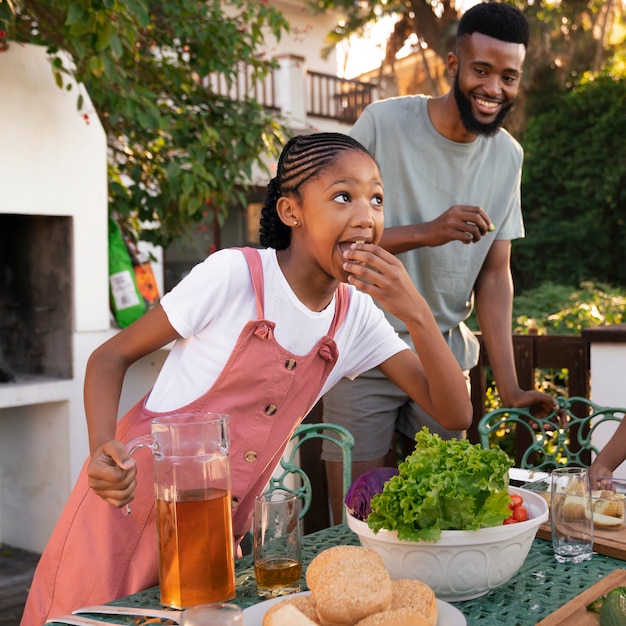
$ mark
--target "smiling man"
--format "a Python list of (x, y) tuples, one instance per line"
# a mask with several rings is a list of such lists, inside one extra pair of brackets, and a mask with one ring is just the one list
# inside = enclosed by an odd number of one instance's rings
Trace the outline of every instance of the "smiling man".
[[(433, 311), (440, 328), (463, 370), (467, 372), (478, 362), (479, 343), (464, 323), (474, 306), (504, 406), (535, 406), (540, 413), (555, 407), (553, 399), (537, 390), (522, 390), (517, 383), (511, 334), (513, 288), (510, 269), (511, 240), (525, 236), (519, 195), (523, 153), (520, 144), (501, 127), (518, 95), (530, 29), (524, 15), (511, 5), (495, 2), (475, 5), (462, 16), (458, 26), (456, 47), (446, 61), (453, 88), (439, 98), (420, 95), (393, 98), (369, 105), (350, 133), (368, 148), (379, 163), (385, 189), (385, 229), (381, 245), (399, 257)], [(324, 397), (324, 421), (345, 425), (355, 437), (353, 479), (372, 468), (385, 465), (394, 430), (411, 440), (424, 424), (445, 438), (463, 435), (457, 431), (444, 431), (419, 407), (375, 369), (352, 381), (345, 379)], [(324, 449), (334, 520), (341, 520), (341, 466), (330, 445)], [(398, 332), (410, 343), (405, 327), (398, 319), (389, 318)]]

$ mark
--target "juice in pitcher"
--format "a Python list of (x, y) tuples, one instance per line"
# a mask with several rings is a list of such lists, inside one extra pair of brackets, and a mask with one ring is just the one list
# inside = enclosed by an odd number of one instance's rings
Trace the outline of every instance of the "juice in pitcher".
[(235, 588), (231, 501), (230, 492), (217, 489), (201, 496), (196, 493), (183, 493), (180, 501), (170, 502), (156, 499), (159, 552), (159, 567), (161, 604), (180, 609), (201, 604), (230, 600), (235, 597)]

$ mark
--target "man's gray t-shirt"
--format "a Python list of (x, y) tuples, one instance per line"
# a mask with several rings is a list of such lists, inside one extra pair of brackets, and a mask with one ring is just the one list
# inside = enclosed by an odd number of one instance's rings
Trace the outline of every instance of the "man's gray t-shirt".
[[(427, 109), (428, 97), (418, 95), (387, 99), (368, 106), (349, 133), (369, 149), (379, 164), (385, 191), (384, 208), (386, 228), (434, 220), (454, 205), (480, 206), (488, 214), (496, 229), (474, 244), (453, 241), (441, 246), (420, 248), (396, 255), (404, 264), (419, 291), (424, 296), (462, 369), (469, 369), (476, 364), (478, 357), (478, 343), (463, 321), (470, 315), (473, 304), (473, 288), (488, 251), (495, 239), (510, 240), (525, 236), (519, 195), (523, 152), (518, 142), (502, 129), (492, 137), (478, 136), (473, 142), (461, 143), (446, 139), (432, 126)], [(392, 324), (407, 342), (411, 343), (406, 327), (401, 321), (387, 314)]]

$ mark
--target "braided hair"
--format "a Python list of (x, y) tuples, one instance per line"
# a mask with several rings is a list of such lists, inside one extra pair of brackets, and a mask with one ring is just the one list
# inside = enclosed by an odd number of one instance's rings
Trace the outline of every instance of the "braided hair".
[(279, 250), (289, 247), (291, 240), (291, 228), (283, 223), (277, 212), (277, 202), (280, 197), (288, 193), (293, 194), (300, 202), (302, 185), (311, 181), (332, 166), (340, 154), (346, 151), (359, 151), (369, 155), (368, 151), (359, 142), (347, 135), (341, 133), (325, 132), (296, 136), (290, 139), (283, 149), (278, 162), (276, 176), (269, 182), (260, 221), (260, 242), (262, 246)]
[(476, 32), (508, 43), (520, 43), (527, 47), (529, 40), (529, 24), (523, 13), (512, 5), (501, 2), (484, 2), (475, 5), (464, 13), (458, 25), (457, 38), (461, 38), (464, 35), (470, 35)]

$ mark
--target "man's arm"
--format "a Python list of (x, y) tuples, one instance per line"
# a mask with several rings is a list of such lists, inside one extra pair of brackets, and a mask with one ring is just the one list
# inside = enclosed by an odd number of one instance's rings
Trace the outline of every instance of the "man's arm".
[(546, 414), (557, 407), (556, 402), (552, 397), (536, 390), (522, 390), (518, 384), (514, 358), (512, 338), (512, 318), (513, 284), (510, 269), (510, 259), (511, 241), (497, 240), (492, 246), (481, 269), (475, 287), (475, 304), (478, 321), (502, 402), (506, 407), (527, 407), (536, 406), (539, 414)]
[(380, 245), (393, 254), (397, 254), (421, 247), (430, 247), (439, 246), (457, 240), (467, 244), (478, 242), (489, 231), (491, 224), (489, 217), (480, 207), (463, 205), (454, 205), (433, 221), (388, 228), (384, 230)]

